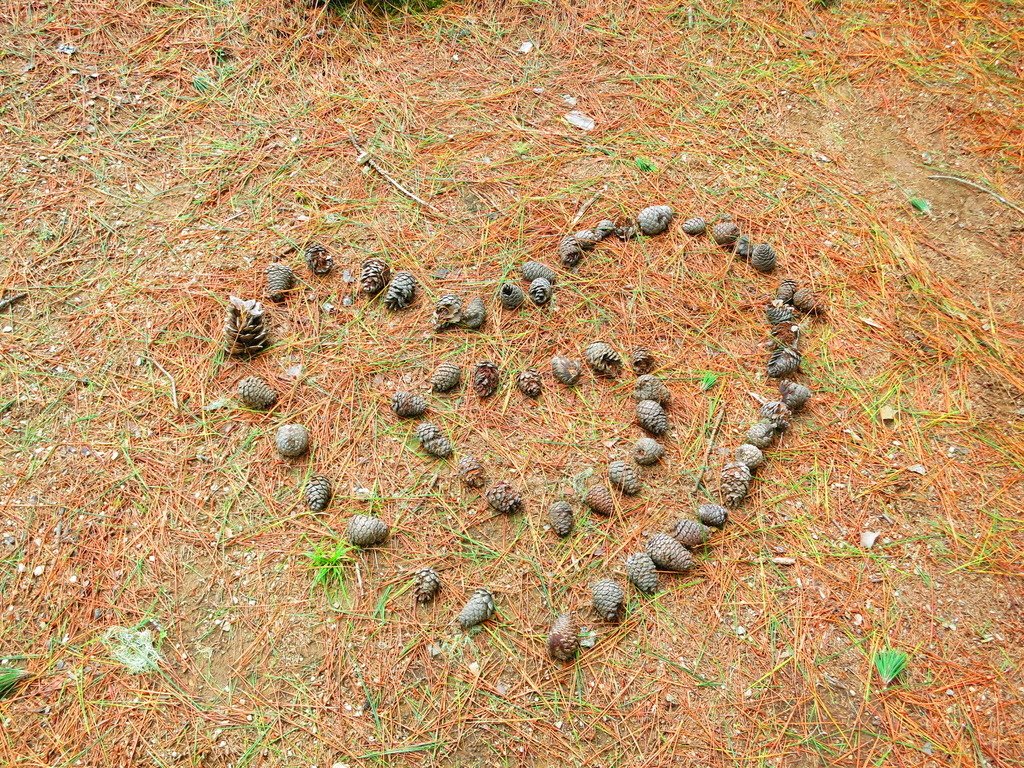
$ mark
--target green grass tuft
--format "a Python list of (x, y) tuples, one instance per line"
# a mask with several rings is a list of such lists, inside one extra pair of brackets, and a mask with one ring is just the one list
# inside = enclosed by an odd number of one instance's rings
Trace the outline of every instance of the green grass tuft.
[(886, 649), (878, 652), (875, 656), (874, 661), (875, 667), (884, 684), (888, 685), (902, 674), (906, 668), (909, 659), (907, 654), (903, 651), (891, 649)]
[(352, 553), (359, 548), (346, 541), (339, 541), (331, 547), (322, 547), (318, 545), (309, 556), (314, 573), (313, 578), (313, 586), (329, 590), (335, 588), (343, 587), (345, 583), (345, 572), (347, 567), (353, 560)]
[(0, 699), (7, 698), (13, 694), (21, 680), (28, 676), (23, 670), (12, 668), (0, 670)]
[(644, 157), (636, 157), (634, 162), (639, 170), (646, 172), (653, 172), (657, 170), (657, 166), (654, 162)]

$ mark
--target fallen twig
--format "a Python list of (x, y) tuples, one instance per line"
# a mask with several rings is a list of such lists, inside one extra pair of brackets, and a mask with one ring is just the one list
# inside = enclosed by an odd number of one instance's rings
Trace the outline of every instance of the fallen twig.
[(349, 139), (353, 146), (359, 154), (357, 158), (357, 163), (370, 168), (400, 193), (437, 215), (444, 217), (443, 213), (431, 204), (424, 200), (408, 189), (382, 169), (366, 149), (362, 147), (354, 135), (350, 134)]
[(0, 299), (0, 311), (2, 311), (24, 299), (28, 296), (27, 292), (24, 292), (16, 294)]
[(176, 386), (174, 378), (171, 375), (158, 361), (151, 357), (149, 359), (152, 364), (161, 371), (170, 382), (171, 396), (173, 406), (175, 410), (179, 410), (179, 405), (176, 390)]
[(569, 229), (573, 229), (579, 222), (590, 208), (602, 195), (607, 189), (607, 185), (605, 185), (587, 201), (582, 204), (569, 224)]
[(992, 196), (1000, 202), (1018, 212), (1024, 215), (1024, 209), (1016, 205), (992, 190), (984, 186), (960, 177), (948, 175), (931, 175), (927, 178), (934, 180), (945, 180), (952, 181), (988, 194)]
[(724, 417), (724, 409), (719, 412), (711, 432), (708, 441), (697, 476), (692, 493), (698, 494), (703, 484), (704, 475), (708, 468), (708, 462), (710, 454), (714, 446), (716, 437)]

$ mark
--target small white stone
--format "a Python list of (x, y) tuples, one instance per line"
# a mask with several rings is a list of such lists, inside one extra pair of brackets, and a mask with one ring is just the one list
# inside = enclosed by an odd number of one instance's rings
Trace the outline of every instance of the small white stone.
[(45, 565), (38, 565), (33, 571), (33, 576), (38, 577), (42, 576), (45, 570)]

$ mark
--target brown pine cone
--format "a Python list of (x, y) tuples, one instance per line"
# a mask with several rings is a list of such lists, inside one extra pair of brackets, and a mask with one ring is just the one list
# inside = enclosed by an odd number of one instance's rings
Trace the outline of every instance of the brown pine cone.
[(462, 321), (462, 301), (460, 297), (454, 294), (447, 294), (440, 297), (436, 304), (432, 317), (432, 322), (436, 331), (441, 331), (451, 327), (459, 325)]
[(318, 243), (309, 243), (304, 250), (304, 258), (307, 265), (311, 272), (318, 276), (324, 276), (330, 272), (333, 267), (333, 258), (324, 246)]
[(315, 474), (308, 479), (304, 489), (304, 496), (306, 503), (308, 509), (315, 512), (321, 512), (326, 509), (332, 497), (332, 486), (330, 481), (326, 476)]
[(588, 363), (595, 372), (602, 375), (617, 376), (621, 373), (623, 362), (621, 356), (607, 343), (598, 341), (591, 344), (585, 349), (585, 357)]
[(787, 346), (796, 346), (799, 336), (799, 326), (795, 325), (791, 322), (782, 322), (772, 326), (770, 332), (774, 340), (779, 344)]
[(791, 411), (782, 401), (772, 401), (763, 404), (760, 409), (760, 419), (771, 424), (777, 432), (786, 430), (790, 423)]
[(659, 582), (655, 563), (649, 554), (645, 552), (630, 554), (626, 559), (625, 566), (628, 580), (641, 592), (647, 594), (652, 594), (658, 590)]
[(517, 386), (522, 393), (528, 397), (533, 398), (539, 397), (542, 391), (542, 378), (538, 371), (534, 369), (526, 369), (518, 374), (516, 381)]
[(572, 660), (580, 650), (579, 633), (579, 627), (572, 613), (567, 612), (557, 617), (551, 629), (547, 642), (549, 654), (555, 660), (567, 662)]
[(255, 376), (249, 376), (239, 381), (237, 390), (239, 398), (246, 407), (256, 410), (269, 410), (277, 401), (278, 395), (263, 378)]
[(499, 301), (504, 308), (512, 310), (520, 307), (525, 302), (526, 298), (525, 293), (521, 287), (515, 283), (511, 282), (505, 282), (501, 284), (498, 293), (498, 297)]
[(726, 508), (716, 504), (704, 504), (699, 507), (697, 511), (697, 518), (705, 525), (716, 528), (722, 528), (728, 520), (728, 512)]
[(753, 472), (764, 463), (764, 454), (759, 448), (749, 443), (744, 443), (737, 447), (734, 456), (736, 462), (743, 464)]
[(620, 621), (624, 613), (624, 593), (621, 587), (614, 580), (604, 579), (593, 584), (591, 588), (592, 596), (592, 605), (598, 616), (607, 621), (614, 622)]
[(691, 569), (694, 565), (694, 561), (690, 552), (674, 538), (664, 533), (655, 533), (649, 537), (646, 547), (647, 554), (659, 569), (675, 571), (685, 571)]
[(782, 302), (787, 304), (791, 302), (795, 293), (798, 288), (797, 282), (791, 278), (786, 278), (780, 282), (776, 294), (776, 298)]
[(415, 418), (423, 415), (427, 409), (427, 404), (424, 398), (406, 391), (397, 391), (394, 395), (391, 401), (391, 407), (395, 414), (402, 418)]
[(265, 312), (263, 306), (257, 300), (245, 300), (230, 295), (224, 331), (225, 344), (229, 355), (240, 357), (253, 357), (270, 346)]
[(633, 347), (630, 357), (631, 365), (635, 373), (639, 375), (647, 374), (655, 368), (656, 362), (650, 350), (643, 346)]
[(278, 302), (283, 301), (289, 292), (294, 287), (295, 279), (294, 273), (290, 266), (277, 262), (268, 265), (266, 269), (266, 278), (267, 294), (271, 301)]
[(412, 274), (406, 271), (400, 271), (395, 274), (383, 300), (384, 305), (391, 310), (402, 310), (411, 305), (415, 297), (416, 289), (416, 281)]
[(633, 396), (637, 401), (646, 400), (652, 400), (666, 408), (671, 402), (671, 395), (666, 385), (658, 378), (651, 374), (645, 374), (638, 377), (635, 384)]
[(724, 220), (717, 223), (713, 226), (711, 235), (714, 242), (720, 246), (727, 248), (733, 247), (740, 235), (740, 229), (732, 220)]
[(808, 314), (816, 314), (824, 312), (825, 308), (824, 300), (818, 295), (808, 288), (800, 288), (794, 292), (792, 299), (792, 304), (801, 311)]
[(801, 355), (795, 346), (781, 345), (776, 348), (771, 354), (766, 368), (767, 375), (771, 378), (783, 378), (799, 370), (801, 363)]
[(779, 381), (779, 390), (782, 402), (786, 404), (793, 413), (801, 409), (812, 395), (812, 391), (804, 385), (788, 379), (783, 379)]
[(374, 257), (364, 261), (361, 268), (360, 283), (362, 291), (370, 296), (375, 295), (383, 291), (391, 279), (391, 270), (387, 263), (382, 259)]
[(794, 316), (793, 308), (779, 299), (774, 299), (765, 309), (765, 316), (768, 323), (774, 327), (783, 324), (792, 324)]
[(560, 241), (558, 248), (559, 257), (561, 262), (566, 268), (571, 269), (577, 266), (583, 255), (584, 249), (574, 235), (568, 235)]
[(388, 537), (389, 527), (381, 519), (371, 515), (360, 515), (352, 516), (348, 524), (346, 534), (348, 540), (353, 544), (360, 547), (370, 547), (381, 543)]
[(535, 261), (527, 261), (521, 267), (521, 275), (525, 281), (530, 282), (542, 277), (553, 285), (556, 280), (557, 274), (552, 268), (542, 263)]
[(459, 461), (457, 469), (460, 479), (467, 487), (474, 488), (482, 488), (486, 481), (486, 475), (483, 466), (475, 457), (467, 455)]
[(553, 374), (556, 379), (567, 386), (572, 386), (577, 382), (582, 371), (582, 366), (580, 362), (560, 355), (556, 355), (552, 358), (551, 365)]
[(748, 493), (752, 478), (750, 470), (746, 465), (736, 462), (724, 465), (721, 476), (721, 493), (726, 505), (730, 507), (736, 507), (745, 499)]
[(428, 422), (422, 422), (416, 426), (416, 436), (425, 451), (436, 458), (447, 459), (452, 455), (454, 449), (451, 442), (435, 424)]
[(499, 383), (499, 369), (493, 362), (487, 361), (482, 361), (477, 364), (474, 370), (472, 383), (474, 390), (479, 397), (484, 398), (488, 398), (494, 395), (497, 390)]
[(639, 438), (635, 445), (633, 453), (633, 459), (638, 465), (645, 466), (652, 465), (658, 462), (664, 456), (665, 450), (664, 446), (652, 438), (647, 437)]
[(702, 523), (692, 519), (685, 518), (678, 521), (672, 532), (672, 536), (683, 546), (689, 548), (694, 548), (704, 545), (710, 537), (710, 531), (708, 527)]
[(549, 508), (549, 521), (552, 529), (560, 538), (564, 538), (570, 534), (574, 525), (574, 515), (572, 507), (569, 503), (563, 500), (560, 500), (553, 503)]
[(435, 569), (430, 567), (426, 567), (416, 572), (415, 576), (414, 593), (416, 603), (422, 605), (431, 602), (440, 591), (442, 584), (439, 576)]
[(598, 484), (590, 487), (583, 498), (583, 503), (595, 513), (607, 517), (611, 516), (614, 512), (614, 501), (608, 489), (602, 484)]
[(486, 501), (491, 508), (502, 514), (515, 514), (521, 512), (523, 507), (523, 499), (519, 492), (509, 483), (505, 481), (500, 481), (489, 488), (485, 494)]
[(651, 400), (642, 400), (637, 403), (636, 411), (637, 421), (640, 426), (645, 430), (656, 436), (664, 435), (668, 430), (668, 425), (667, 416), (662, 406), (655, 401)]
[(752, 425), (748, 430), (745, 436), (745, 442), (763, 450), (769, 447), (777, 435), (776, 429), (771, 422), (763, 421), (759, 421)]
[(434, 392), (443, 393), (451, 391), (458, 386), (461, 380), (461, 368), (457, 364), (449, 362), (443, 362), (436, 368), (431, 377), (431, 384)]

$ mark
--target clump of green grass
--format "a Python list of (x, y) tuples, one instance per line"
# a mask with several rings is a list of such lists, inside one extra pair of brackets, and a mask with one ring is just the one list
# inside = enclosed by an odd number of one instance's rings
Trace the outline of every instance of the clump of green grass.
[(716, 384), (720, 377), (720, 374), (710, 371), (701, 371), (700, 374), (700, 386), (703, 391), (708, 391)]
[(359, 548), (346, 541), (340, 541), (329, 547), (316, 546), (310, 556), (311, 566), (313, 570), (313, 588), (323, 588), (326, 591), (345, 587), (345, 571), (353, 560), (352, 553)]
[(904, 651), (891, 649), (885, 649), (875, 654), (874, 663), (877, 672), (885, 685), (888, 685), (898, 678), (905, 670), (909, 660), (908, 656)]
[(658, 169), (654, 162), (644, 157), (635, 157), (635, 163), (638, 169), (645, 172), (652, 172)]
[(20, 669), (12, 668), (8, 668), (0, 670), (0, 699), (5, 699), (12, 695), (20, 682), (27, 676), (26, 672)]

